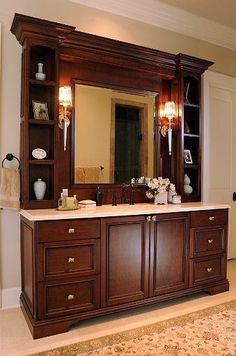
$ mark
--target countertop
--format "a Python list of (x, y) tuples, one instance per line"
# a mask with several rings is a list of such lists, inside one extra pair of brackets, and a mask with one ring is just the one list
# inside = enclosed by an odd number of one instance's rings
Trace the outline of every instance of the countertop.
[(231, 207), (226, 204), (207, 203), (201, 202), (196, 202), (194, 203), (171, 204), (163, 205), (155, 205), (152, 203), (136, 203), (135, 205), (121, 204), (116, 206), (108, 205), (98, 206), (90, 208), (81, 208), (77, 210), (65, 211), (59, 211), (55, 209), (48, 209), (20, 210), (20, 214), (28, 220), (31, 221), (59, 220), (68, 219), (95, 218), (107, 217), (124, 216), (146, 215), (153, 214), (171, 213), (178, 212), (184, 212), (205, 210), (218, 209), (227, 209)]

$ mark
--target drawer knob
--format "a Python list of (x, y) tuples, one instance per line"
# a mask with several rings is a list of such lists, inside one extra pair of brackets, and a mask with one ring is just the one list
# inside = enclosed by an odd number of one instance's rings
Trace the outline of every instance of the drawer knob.
[(214, 216), (210, 216), (209, 219), (211, 221), (213, 221), (215, 217)]
[(206, 269), (208, 273), (212, 272), (212, 268), (210, 267), (206, 268)]
[(152, 221), (156, 221), (156, 216), (152, 216)]
[(68, 263), (74, 263), (75, 262), (75, 258), (73, 257), (68, 257)]
[(149, 223), (151, 220), (151, 216), (147, 216), (146, 219)]
[(211, 244), (213, 243), (213, 239), (208, 239), (208, 243)]
[(75, 229), (73, 228), (69, 228), (68, 231), (69, 234), (71, 234), (75, 233)]
[(74, 295), (73, 294), (69, 294), (67, 297), (68, 300), (73, 300), (74, 299)]

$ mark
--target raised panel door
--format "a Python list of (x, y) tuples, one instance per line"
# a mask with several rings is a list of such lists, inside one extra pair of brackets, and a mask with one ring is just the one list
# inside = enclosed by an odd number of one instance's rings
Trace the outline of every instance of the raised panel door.
[(116, 305), (142, 299), (148, 297), (148, 276), (149, 254), (149, 237), (146, 233), (147, 224), (143, 216), (137, 217), (113, 218), (102, 219), (102, 230), (101, 255), (102, 265), (101, 296), (102, 306)]
[(189, 236), (188, 229), (188, 214), (166, 214), (152, 217), (151, 227), (152, 231), (151, 235), (150, 246), (150, 296), (153, 296), (180, 290), (188, 287), (188, 265), (187, 261), (188, 255)]

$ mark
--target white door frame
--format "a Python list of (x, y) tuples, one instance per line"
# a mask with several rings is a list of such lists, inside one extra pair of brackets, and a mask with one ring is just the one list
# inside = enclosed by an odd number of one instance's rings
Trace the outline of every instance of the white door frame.
[[(210, 160), (209, 149), (210, 141), (209, 143), (210, 133), (210, 88), (212, 87), (229, 91), (233, 93), (232, 109), (233, 117), (236, 117), (236, 78), (228, 76), (218, 73), (210, 71), (206, 71), (203, 76), (202, 88), (203, 94), (203, 127), (202, 166), (202, 200), (208, 203), (209, 199), (210, 181), (209, 182), (210, 172)], [(236, 258), (236, 243), (233, 243), (229, 253), (229, 258)], [(233, 176), (236, 177), (236, 157), (234, 158), (235, 163), (232, 167), (233, 172)], [(236, 128), (236, 122), (233, 122), (233, 129)], [(235, 139), (233, 138), (230, 140), (232, 141), (236, 141), (236, 131), (235, 134)], [(235, 182), (235, 192), (236, 190), (236, 180)], [(236, 204), (231, 201), (230, 204)], [(231, 230), (229, 225), (229, 234)], [(235, 131), (232, 129), (232, 133)], [(231, 141), (232, 146), (234, 144)], [(229, 220), (229, 224), (230, 226), (230, 218)], [(234, 155), (235, 149), (233, 153)], [(230, 235), (229, 238), (230, 241)]]

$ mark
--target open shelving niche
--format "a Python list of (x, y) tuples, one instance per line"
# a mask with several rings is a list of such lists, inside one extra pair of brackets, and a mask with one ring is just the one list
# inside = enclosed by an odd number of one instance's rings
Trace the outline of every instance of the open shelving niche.
[[(26, 207), (50, 207), (54, 205), (55, 197), (54, 180), (55, 182), (55, 129), (56, 105), (55, 99), (58, 89), (57, 76), (58, 78), (56, 60), (57, 62), (57, 54), (55, 48), (51, 48), (38, 43), (29, 46), (28, 83), (25, 84), (28, 85), (28, 113), (27, 117), (28, 127), (28, 156), (27, 160), (28, 166), (28, 184), (27, 193), (28, 201), (22, 203)], [(32, 101), (35, 101), (47, 103), (49, 120), (39, 120), (34, 118)], [(39, 177), (46, 182), (46, 192), (43, 200), (37, 200), (34, 193), (33, 184)], [(37, 148), (40, 148), (46, 151), (47, 155), (44, 159), (40, 160), (36, 159), (32, 156), (32, 151)], [(39, 62), (43, 64), (43, 71), (46, 75), (46, 80), (39, 80), (35, 79), (35, 74), (37, 71)]]

